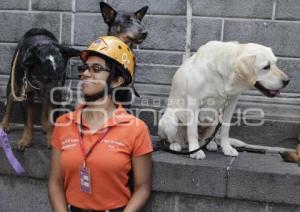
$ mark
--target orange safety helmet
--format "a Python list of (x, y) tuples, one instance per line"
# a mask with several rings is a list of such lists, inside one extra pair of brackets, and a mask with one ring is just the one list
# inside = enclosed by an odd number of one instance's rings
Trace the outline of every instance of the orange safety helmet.
[(131, 50), (123, 41), (116, 37), (112, 36), (101, 36), (96, 40), (90, 43), (87, 48), (81, 52), (80, 57), (83, 62), (85, 62), (89, 56), (90, 52), (94, 52), (109, 58), (123, 66), (124, 69), (130, 74), (131, 78), (131, 81), (134, 77), (135, 67), (136, 63), (135, 58)]

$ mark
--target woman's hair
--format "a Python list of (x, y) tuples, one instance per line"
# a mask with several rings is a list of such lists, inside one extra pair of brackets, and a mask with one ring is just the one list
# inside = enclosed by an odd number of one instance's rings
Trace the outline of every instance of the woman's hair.
[(128, 84), (130, 84), (132, 79), (129, 73), (124, 68), (122, 65), (105, 56), (95, 52), (91, 52), (88, 56), (97, 56), (102, 58), (105, 60), (105, 64), (106, 66), (110, 71), (107, 81), (109, 87), (111, 82), (118, 79), (118, 77), (122, 77), (124, 79), (124, 83), (118, 88), (123, 87), (125, 88), (123, 89), (119, 89), (115, 92), (113, 92), (114, 89), (109, 88), (109, 94), (115, 95), (111, 97), (119, 103), (123, 103), (124, 107), (130, 108), (130, 103), (133, 97), (131, 90), (133, 90), (128, 88)]

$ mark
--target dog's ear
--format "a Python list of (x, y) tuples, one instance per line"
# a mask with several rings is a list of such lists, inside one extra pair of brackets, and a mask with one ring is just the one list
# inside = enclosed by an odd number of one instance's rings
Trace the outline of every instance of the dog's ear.
[(58, 44), (60, 51), (62, 54), (64, 58), (68, 59), (72, 57), (77, 57), (79, 56), (81, 51), (70, 47), (66, 47), (68, 46)]
[(104, 2), (100, 2), (100, 7), (101, 13), (103, 17), (105, 23), (109, 25), (111, 25), (111, 24), (114, 20), (117, 14), (117, 12), (109, 5)]
[(234, 70), (238, 77), (248, 84), (248, 85), (253, 86), (256, 82), (255, 62), (256, 56), (254, 55), (246, 55), (248, 56), (243, 56), (238, 59), (234, 67)]
[(145, 6), (143, 7), (139, 10), (134, 13), (139, 20), (141, 21), (145, 15), (148, 9), (148, 6)]
[(41, 60), (39, 56), (38, 55), (38, 47), (36, 46), (34, 46), (30, 48), (25, 52), (22, 62), (25, 66), (29, 68), (33, 66), (41, 63)]

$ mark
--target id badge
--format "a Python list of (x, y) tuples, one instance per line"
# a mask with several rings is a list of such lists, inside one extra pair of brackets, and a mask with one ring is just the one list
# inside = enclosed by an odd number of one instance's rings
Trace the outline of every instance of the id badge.
[(91, 193), (91, 183), (90, 172), (89, 168), (85, 167), (87, 166), (82, 166), (80, 169), (80, 181), (81, 191), (87, 193)]

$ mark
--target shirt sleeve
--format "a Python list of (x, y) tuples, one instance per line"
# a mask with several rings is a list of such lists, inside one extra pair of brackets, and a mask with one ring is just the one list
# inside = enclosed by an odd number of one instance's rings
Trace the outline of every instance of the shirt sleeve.
[(140, 131), (135, 140), (133, 148), (132, 156), (135, 156), (133, 157), (144, 155), (153, 151), (152, 141), (150, 135), (148, 128), (146, 125), (146, 124), (143, 123), (143, 124)]

